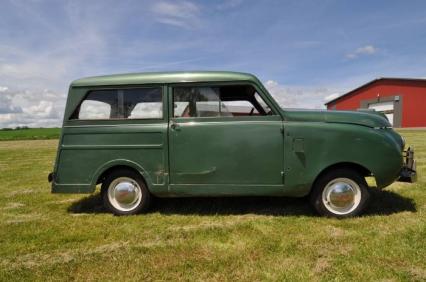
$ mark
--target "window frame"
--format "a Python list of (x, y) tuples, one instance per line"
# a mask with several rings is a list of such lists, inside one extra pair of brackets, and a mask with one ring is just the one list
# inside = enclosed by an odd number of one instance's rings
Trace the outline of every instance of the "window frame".
[[(222, 121), (249, 120), (263, 119), (268, 118), (275, 118), (279, 117), (281, 121), (283, 118), (280, 112), (276, 108), (274, 104), (270, 100), (270, 99), (258, 85), (250, 81), (226, 81), (222, 82), (220, 81), (214, 82), (196, 82), (174, 83), (168, 85), (169, 101), (170, 99), (169, 108), (169, 113), (170, 120), (183, 121), (209, 121), (218, 120)], [(252, 116), (248, 115), (240, 116), (224, 116), (202, 117), (174, 117), (174, 89), (181, 87), (213, 87), (236, 86), (248, 86), (246, 85), (253, 87), (260, 97), (271, 110), (273, 114), (269, 115), (258, 115)], [(221, 100), (218, 101), (221, 103)]]
[[(88, 87), (83, 97), (68, 117), (65, 123), (69, 123), (70, 125), (89, 124), (96, 122), (105, 123), (115, 123), (119, 122), (130, 123), (152, 122), (165, 121), (168, 119), (168, 103), (166, 87), (164, 84), (148, 84), (146, 85), (119, 85), (92, 87)], [(96, 91), (114, 90), (117, 92), (126, 90), (133, 89), (152, 89), (154, 88), (159, 89), (160, 91), (162, 107), (162, 113), (161, 117), (157, 118), (119, 118), (97, 119), (80, 119), (72, 118), (78, 109), (79, 112), (82, 104), (86, 99), (91, 92)]]

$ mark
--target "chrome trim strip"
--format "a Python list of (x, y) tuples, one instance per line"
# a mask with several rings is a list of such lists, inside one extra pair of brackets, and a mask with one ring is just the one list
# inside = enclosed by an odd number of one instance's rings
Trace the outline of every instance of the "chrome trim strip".
[(66, 150), (88, 150), (107, 149), (159, 149), (163, 148), (163, 144), (148, 144), (142, 145), (144, 144), (140, 145), (63, 145), (62, 144), (61, 149)]

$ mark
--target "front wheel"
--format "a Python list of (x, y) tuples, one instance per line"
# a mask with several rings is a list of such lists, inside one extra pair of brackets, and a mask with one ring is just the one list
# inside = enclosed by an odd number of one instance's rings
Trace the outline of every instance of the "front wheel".
[(355, 171), (348, 169), (337, 169), (327, 173), (319, 178), (314, 185), (311, 195), (311, 202), (317, 212), (322, 215), (330, 217), (342, 218), (351, 217), (358, 215), (366, 208), (369, 198), (368, 186), (365, 180), (365, 178)]
[(149, 207), (151, 199), (151, 195), (139, 173), (130, 170), (120, 169), (122, 170), (117, 170), (108, 175), (102, 185), (102, 196), (105, 207), (116, 215), (131, 215), (147, 211)]

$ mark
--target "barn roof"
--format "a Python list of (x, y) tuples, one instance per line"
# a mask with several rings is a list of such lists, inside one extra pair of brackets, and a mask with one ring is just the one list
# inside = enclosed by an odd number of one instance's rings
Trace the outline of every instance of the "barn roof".
[(381, 77), (383, 78), (378, 78), (373, 80), (354, 89), (344, 94), (329, 101), (324, 104), (327, 105), (339, 100), (342, 98), (354, 93), (355, 92), (361, 89), (371, 85), (380, 81), (392, 81), (411, 82), (426, 82), (426, 78), (405, 78), (387, 77)]

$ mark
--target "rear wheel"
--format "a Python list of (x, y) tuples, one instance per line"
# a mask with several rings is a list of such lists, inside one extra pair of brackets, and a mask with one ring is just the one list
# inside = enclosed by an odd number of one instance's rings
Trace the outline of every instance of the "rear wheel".
[(116, 215), (131, 215), (147, 211), (149, 207), (151, 199), (151, 195), (139, 173), (129, 170), (122, 169), (114, 171), (107, 176), (103, 182), (101, 191), (104, 204), (106, 208)]
[(325, 174), (318, 179), (314, 185), (310, 198), (312, 205), (319, 214), (330, 217), (343, 218), (359, 215), (364, 210), (368, 203), (369, 197), (368, 186), (363, 176), (353, 170), (347, 169), (336, 169)]

